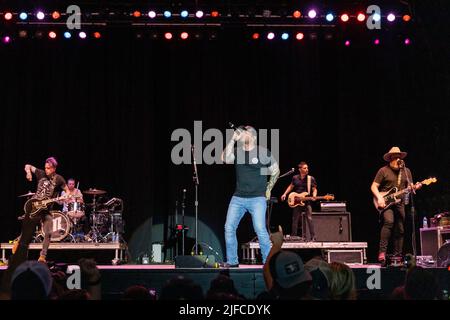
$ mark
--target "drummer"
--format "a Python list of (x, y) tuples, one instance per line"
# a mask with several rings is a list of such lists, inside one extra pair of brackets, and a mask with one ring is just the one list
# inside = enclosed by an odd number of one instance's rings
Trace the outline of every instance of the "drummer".
[(70, 203), (77, 202), (82, 204), (84, 203), (83, 199), (83, 195), (81, 191), (77, 188), (75, 186), (75, 179), (71, 178), (67, 180), (68, 192), (62, 191), (61, 196), (69, 195), (74, 197), (67, 199), (62, 202), (63, 206), (62, 212), (68, 212), (68, 204)]

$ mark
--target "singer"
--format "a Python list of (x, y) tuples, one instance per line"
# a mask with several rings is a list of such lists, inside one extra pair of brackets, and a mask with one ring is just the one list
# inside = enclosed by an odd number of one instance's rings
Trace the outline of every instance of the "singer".
[(222, 153), (222, 159), (226, 164), (235, 164), (236, 180), (236, 186), (235, 191), (228, 208), (225, 226), (225, 236), (227, 261), (221, 266), (228, 268), (239, 267), (238, 254), (237, 255), (238, 245), (236, 231), (239, 223), (247, 211), (251, 214), (254, 229), (257, 235), (260, 245), (263, 262), (264, 264), (271, 248), (271, 244), (268, 232), (266, 228), (266, 214), (267, 202), (270, 198), (271, 191), (280, 173), (277, 162), (271, 154), (269, 150), (257, 144), (257, 132), (253, 127), (249, 126), (234, 128), (235, 132), (232, 138)]
[[(293, 191), (297, 193), (301, 193), (306, 192), (313, 197), (317, 197), (317, 184), (316, 179), (312, 176), (308, 175), (309, 171), (308, 164), (302, 161), (298, 165), (299, 174), (294, 176), (293, 176), (291, 184), (287, 188), (283, 195), (281, 196), (281, 200), (284, 201), (289, 193)], [(293, 208), (292, 217), (292, 221), (291, 236), (298, 236), (298, 228), (300, 222), (300, 229), (303, 230), (302, 225), (301, 212), (305, 211), (306, 216), (309, 230), (311, 238), (311, 242), (316, 240), (315, 235), (313, 222), (312, 217), (312, 210), (311, 201), (306, 201), (304, 206), (298, 206)], [(302, 233), (302, 237), (306, 240), (306, 235)]]
[[(411, 171), (405, 167), (403, 159), (407, 156), (407, 152), (402, 152), (399, 147), (392, 147), (388, 153), (384, 154), (383, 158), (388, 164), (379, 169), (371, 186), (371, 191), (376, 198), (379, 207), (382, 208), (386, 207), (385, 201), (379, 192), (384, 192), (396, 187), (400, 190), (408, 187), (408, 180), (413, 182)], [(381, 212), (382, 224), (380, 239), (378, 261), (384, 265), (386, 262), (386, 255), (388, 243), (393, 233), (394, 242), (393, 255), (401, 255), (403, 251), (404, 230), (405, 216), (405, 206), (408, 202), (408, 194), (400, 202), (390, 207)], [(421, 186), (416, 187), (416, 189), (420, 188)]]

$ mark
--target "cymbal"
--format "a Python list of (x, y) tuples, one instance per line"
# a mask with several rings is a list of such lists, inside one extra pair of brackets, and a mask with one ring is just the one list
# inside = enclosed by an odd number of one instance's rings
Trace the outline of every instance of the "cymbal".
[(95, 195), (99, 195), (108, 193), (106, 191), (93, 188), (91, 188), (85, 191), (83, 191), (84, 194)]
[(28, 192), (27, 194), (20, 195), (17, 197), (26, 197), (35, 195), (36, 194), (32, 192)]

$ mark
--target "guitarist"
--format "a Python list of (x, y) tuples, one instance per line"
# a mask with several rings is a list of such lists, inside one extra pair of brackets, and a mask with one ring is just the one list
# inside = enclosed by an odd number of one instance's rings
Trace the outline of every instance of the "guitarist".
[[(44, 170), (35, 167), (29, 164), (26, 164), (24, 169), (26, 173), (26, 178), (31, 182), (33, 178), (31, 174), (35, 175), (37, 183), (37, 189), (35, 195), (33, 195), (32, 199), (38, 199), (38, 200), (54, 198), (58, 196), (60, 189), (65, 191), (66, 193), (70, 192), (63, 177), (55, 172), (58, 165), (57, 160), (53, 157), (49, 157), (45, 162), (45, 166)], [(51, 236), (53, 229), (53, 222), (52, 217), (49, 211), (51, 210), (51, 204), (49, 209), (40, 211), (40, 220), (35, 219), (37, 224), (42, 220), (45, 236), (42, 249), (40, 253), (39, 262), (46, 263), (47, 252), (50, 242)], [(13, 252), (14, 253), (18, 246), (20, 241), (20, 236), (18, 240), (14, 245)]]
[[(298, 166), (299, 171), (298, 175), (293, 176), (291, 184), (287, 188), (285, 192), (281, 197), (281, 201), (285, 201), (287, 195), (293, 191), (297, 193), (308, 192), (313, 198), (317, 196), (317, 186), (316, 179), (312, 176), (308, 175), (309, 171), (307, 162), (300, 162)], [(312, 210), (311, 201), (307, 201), (304, 206), (298, 206), (293, 208), (291, 236), (298, 236), (298, 227), (302, 225), (301, 214), (304, 209), (306, 214), (309, 231), (310, 231), (311, 241), (315, 241), (315, 235), (313, 222), (312, 217)], [(301, 235), (304, 237), (307, 235)]]
[[(403, 159), (407, 156), (407, 152), (403, 152), (397, 147), (392, 147), (388, 153), (384, 154), (383, 159), (389, 163), (379, 169), (371, 186), (371, 190), (377, 201), (378, 208), (382, 208), (386, 207), (385, 201), (380, 192), (385, 192), (395, 187), (401, 190), (409, 186), (413, 188), (412, 190), (420, 188), (422, 184), (412, 185), (412, 175), (410, 170), (404, 166)], [(379, 249), (378, 261), (383, 264), (386, 262), (386, 253), (389, 240), (393, 233), (394, 241), (394, 255), (398, 255), (402, 254), (403, 248), (405, 215), (405, 202), (407, 202), (407, 195), (402, 201), (387, 208), (381, 212), (381, 216), (383, 223), (381, 230)]]

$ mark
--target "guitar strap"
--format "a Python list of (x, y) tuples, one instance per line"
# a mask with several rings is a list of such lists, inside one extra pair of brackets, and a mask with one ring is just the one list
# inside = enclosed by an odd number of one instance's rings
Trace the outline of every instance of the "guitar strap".
[(399, 172), (397, 182), (397, 188), (400, 189), (401, 180), (402, 176), (402, 171), (404, 171), (400, 169)]
[(307, 175), (307, 191), (310, 196), (311, 194), (311, 176), (309, 175)]

